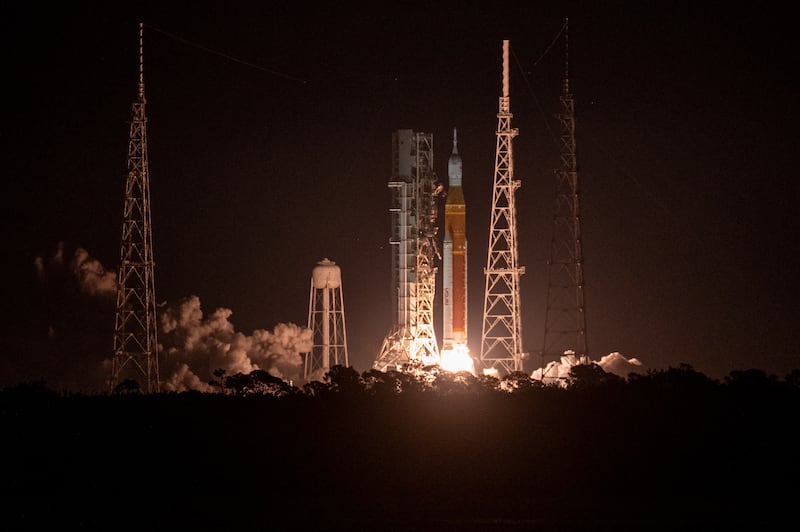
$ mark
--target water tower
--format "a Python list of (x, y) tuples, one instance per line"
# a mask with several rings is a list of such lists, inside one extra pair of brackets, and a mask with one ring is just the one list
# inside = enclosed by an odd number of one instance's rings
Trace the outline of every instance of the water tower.
[(313, 346), (311, 352), (306, 353), (303, 376), (305, 380), (319, 378), (334, 365), (349, 366), (347, 349), (345, 319), (340, 266), (326, 258), (316, 264), (312, 272), (309, 305), (308, 328), (313, 331)]

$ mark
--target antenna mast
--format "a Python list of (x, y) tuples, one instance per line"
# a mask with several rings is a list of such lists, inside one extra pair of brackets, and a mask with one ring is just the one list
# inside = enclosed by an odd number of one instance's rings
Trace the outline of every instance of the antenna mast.
[[(548, 265), (548, 289), (542, 357), (542, 380), (546, 380), (546, 359), (557, 360), (565, 354), (574, 353), (580, 363), (588, 363), (589, 355), (587, 343), (580, 210), (575, 131), (574, 99), (570, 89), (568, 53), (568, 19), (565, 19), (565, 71), (560, 99), (562, 110), (558, 116), (561, 126), (561, 168), (555, 172), (557, 179), (550, 254)], [(557, 378), (556, 374), (549, 378)]]
[(488, 245), (487, 265), (484, 271), (486, 280), (482, 337), (480, 358), (485, 372), (498, 372), (502, 369), (506, 373), (523, 370), (523, 362), (520, 303), (520, 278), (526, 268), (518, 266), (516, 211), (514, 198), (516, 189), (521, 186), (521, 182), (513, 179), (513, 139), (519, 131), (511, 128), (512, 114), (510, 110), (509, 81), (509, 40), (503, 40), (503, 92), (499, 100), (496, 153), (491, 222)]
[(144, 383), (139, 388), (148, 393), (157, 393), (159, 389), (154, 272), (151, 226), (151, 213), (146, 133), (146, 123), (143, 66), (143, 24), (139, 23), (139, 58), (138, 99), (133, 102), (129, 139), (119, 269), (118, 276), (113, 359), (109, 390), (113, 393), (124, 378), (139, 382), (136, 377), (143, 379)]

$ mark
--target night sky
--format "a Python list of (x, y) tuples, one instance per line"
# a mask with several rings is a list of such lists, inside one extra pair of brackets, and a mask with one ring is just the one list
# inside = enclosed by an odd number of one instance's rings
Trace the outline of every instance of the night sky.
[[(46, 347), (67, 327), (81, 353), (112, 354), (113, 307), (60, 288), (57, 294), (36, 275), (35, 259), (50, 260), (61, 241), (65, 250), (81, 249), (109, 271), (117, 271), (131, 104), (137, 91), (138, 23), (144, 22), (146, 106), (157, 300), (168, 305), (197, 295), (205, 315), (225, 307), (236, 330), (246, 335), (284, 323), (306, 325), (311, 268), (326, 257), (341, 266), (351, 365), (361, 372), (369, 369), (390, 326), (389, 189), (392, 132), (403, 127), (434, 133), (435, 171), (445, 183), (453, 126), (458, 129), (467, 210), (470, 348), (479, 354), (503, 38), (511, 40), (511, 124), (519, 129), (514, 148), (520, 265), (527, 267), (521, 283), (523, 347), (535, 354), (542, 345), (549, 246), (558, 153), (558, 99), (564, 62), (562, 24), (569, 16), (570, 70), (576, 108), (589, 352), (594, 360), (616, 351), (655, 370), (685, 363), (716, 379), (735, 369), (759, 368), (782, 377), (800, 364), (797, 342), (797, 179), (791, 159), (797, 154), (795, 56), (787, 14), (752, 5), (745, 10), (668, 2), (646, 10), (637, 3), (613, 2), (588, 11), (560, 3), (520, 2), (499, 13), (502, 3), (474, 1), (382, 4), (265, 3), (247, 8), (219, 3), (141, 3), (131, 9), (86, 7), (3, 7), (2, 23), (6, 96), (2, 134), (7, 191), (4, 196), (6, 317), (3, 321), (2, 383), (39, 376), (51, 383), (79, 370), (83, 359)], [(102, 333), (79, 341), (75, 315), (83, 328)], [(528, 373), (540, 366), (535, 356), (525, 362)]]

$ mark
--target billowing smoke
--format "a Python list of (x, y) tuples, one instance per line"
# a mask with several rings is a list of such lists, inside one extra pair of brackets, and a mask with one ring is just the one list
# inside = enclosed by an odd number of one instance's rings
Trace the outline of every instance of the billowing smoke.
[(249, 336), (235, 330), (230, 318), (232, 310), (220, 307), (204, 318), (199, 297), (191, 296), (168, 308), (160, 316), (160, 334), (159, 341), (163, 346), (162, 363), (167, 371), (161, 371), (166, 389), (172, 391), (198, 390), (209, 391), (208, 381), (215, 379), (214, 372), (221, 369), (228, 375), (239, 373), (249, 373), (257, 368), (288, 381), (299, 379), (302, 369), (302, 353), (310, 351), (312, 347), (312, 330), (289, 323), (280, 323), (271, 331), (257, 329)]
[[(33, 263), (43, 290), (45, 307), (41, 326), (27, 342), (24, 349), (13, 350), (2, 371), (5, 378), (28, 379), (36, 375), (54, 388), (83, 391), (105, 391), (113, 345), (114, 304), (117, 284), (116, 272), (106, 269), (81, 246), (72, 250), (61, 241), (49, 258), (37, 257)], [(164, 391), (212, 391), (211, 381), (219, 381), (218, 369), (228, 376), (260, 369), (286, 381), (301, 381), (303, 363), (302, 354), (311, 351), (313, 344), (312, 330), (290, 323), (279, 323), (272, 330), (258, 329), (249, 335), (237, 331), (230, 319), (233, 313), (229, 308), (218, 308), (208, 315), (204, 315), (199, 297), (193, 295), (170, 305), (163, 304), (158, 311), (159, 372)], [(631, 373), (643, 373), (647, 370), (640, 361), (613, 351), (596, 362), (604, 371), (626, 378)], [(534, 371), (532, 378), (565, 383), (571, 368), (581, 362), (573, 352), (566, 352), (560, 359)], [(315, 375), (309, 380), (322, 380), (323, 375)]]
[(10, 386), (22, 382), (42, 381), (54, 389), (87, 392), (102, 390), (110, 374), (107, 365), (112, 349), (115, 295), (117, 282), (116, 272), (107, 269), (84, 248), (63, 241), (58, 243), (50, 254), (36, 257), (33, 262), (37, 292), (16, 309), (27, 316), (20, 316), (19, 323), (5, 334), (9, 347), (6, 353), (2, 375), (2, 384)]
[(69, 259), (65, 260), (66, 245), (63, 241), (58, 243), (54, 252), (48, 260), (38, 256), (34, 261), (34, 266), (40, 281), (46, 283), (62, 277), (65, 273), (71, 275), (81, 292), (92, 296), (105, 297), (116, 295), (117, 275), (115, 271), (107, 271), (98, 260), (90, 256), (87, 250), (81, 247), (76, 248)]
[[(12, 385), (21, 380), (41, 380), (54, 389), (94, 392), (106, 390), (113, 347), (115, 302), (117, 274), (107, 269), (85, 249), (59, 242), (51, 256), (34, 259), (34, 268), (42, 292), (41, 326), (32, 331), (18, 357), (13, 356), (4, 362), (4, 378), (16, 380), (5, 384)], [(260, 369), (287, 381), (298, 379), (302, 372), (302, 354), (312, 348), (312, 330), (289, 323), (279, 323), (271, 330), (259, 329), (248, 335), (236, 331), (230, 319), (233, 311), (222, 307), (204, 317), (199, 297), (190, 296), (172, 305), (163, 304), (158, 310), (159, 373), (163, 389), (169, 391), (212, 391), (209, 381), (218, 379), (213, 372), (223, 370), (225, 376)]]
[(116, 295), (117, 283), (117, 276), (115, 272), (106, 270), (99, 261), (91, 257), (87, 251), (79, 247), (75, 252), (71, 264), (73, 272), (77, 279), (82, 290), (89, 295), (107, 296), (112, 295)]
[(636, 358), (626, 358), (618, 352), (613, 352), (602, 357), (597, 363), (604, 371), (617, 375), (624, 378), (628, 377), (630, 373), (642, 374), (646, 373), (646, 369), (642, 363)]
[[(568, 351), (557, 361), (552, 361), (543, 368), (536, 369), (532, 374), (532, 378), (536, 380), (543, 380), (543, 382), (558, 382), (565, 383), (572, 367), (581, 363), (581, 360), (572, 351)], [(630, 373), (644, 374), (647, 370), (642, 363), (636, 358), (632, 358), (628, 359), (618, 352), (613, 352), (604, 356), (598, 361), (590, 361), (597, 364), (605, 371), (627, 379)]]

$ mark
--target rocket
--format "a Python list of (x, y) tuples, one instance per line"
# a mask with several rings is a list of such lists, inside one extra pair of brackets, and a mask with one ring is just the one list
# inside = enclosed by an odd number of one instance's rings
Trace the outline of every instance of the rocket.
[(456, 127), (453, 131), (453, 148), (448, 163), (448, 173), (449, 185), (445, 207), (445, 230), (443, 244), (443, 349), (451, 349), (454, 344), (467, 344), (467, 251), (466, 228), (466, 207), (462, 187), (462, 160), (458, 152)]

